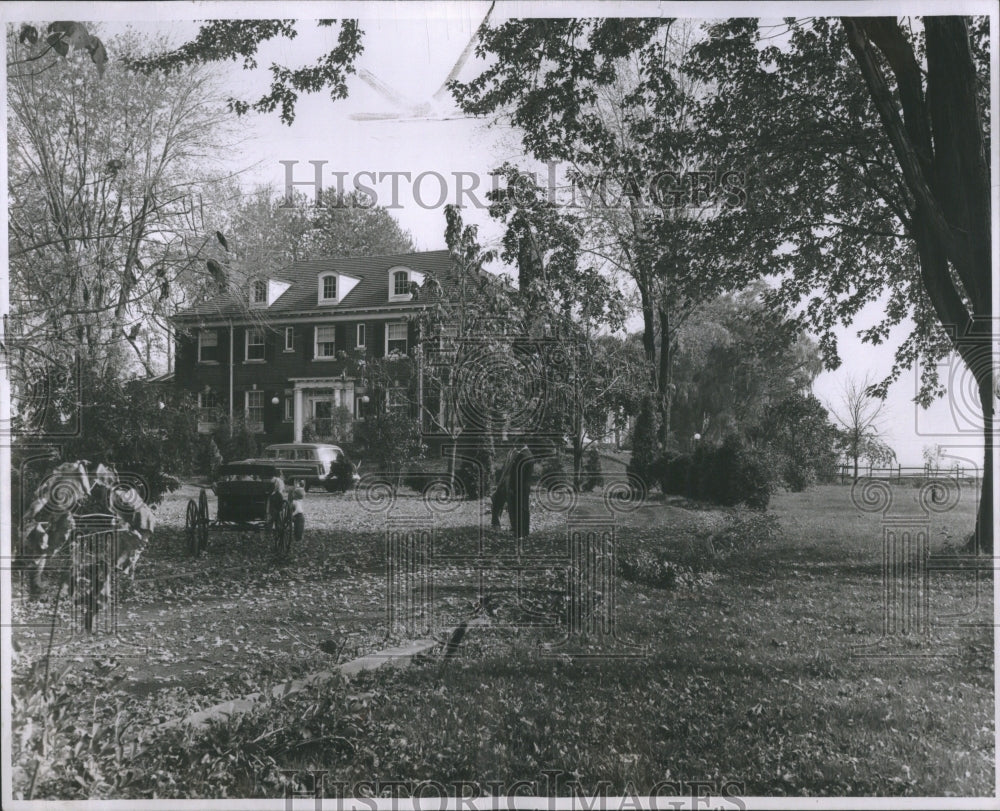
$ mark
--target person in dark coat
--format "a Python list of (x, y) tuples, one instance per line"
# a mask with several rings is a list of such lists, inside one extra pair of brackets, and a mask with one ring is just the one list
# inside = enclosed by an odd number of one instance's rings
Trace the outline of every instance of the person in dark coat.
[(497, 487), (492, 498), (492, 526), (496, 528), (500, 527), (500, 517), (506, 505), (512, 530), (517, 538), (527, 537), (530, 531), (530, 488), (534, 459), (526, 445), (510, 451), (500, 475)]

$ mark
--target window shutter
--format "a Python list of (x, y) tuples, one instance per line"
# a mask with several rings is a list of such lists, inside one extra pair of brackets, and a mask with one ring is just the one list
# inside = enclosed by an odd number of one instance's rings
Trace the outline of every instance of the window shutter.
[(264, 328), (264, 359), (269, 362), (273, 360), (274, 354), (274, 349), (276, 341), (276, 334), (270, 329)]
[(347, 349), (347, 333), (346, 324), (342, 323), (335, 324), (335, 351), (338, 353)]
[(385, 353), (385, 322), (379, 321), (371, 324), (371, 336), (367, 342), (374, 357), (379, 358), (383, 357)]
[(218, 331), (218, 345), (217, 350), (219, 363), (228, 365), (229, 361), (229, 332), (228, 328), (220, 328)]
[(175, 372), (179, 377), (187, 376), (192, 374), (197, 359), (198, 343), (197, 334), (191, 335), (186, 335), (181, 333), (177, 333)]
[(307, 326), (302, 328), (303, 357), (307, 360), (312, 360), (314, 356), (314, 328), (310, 326)]

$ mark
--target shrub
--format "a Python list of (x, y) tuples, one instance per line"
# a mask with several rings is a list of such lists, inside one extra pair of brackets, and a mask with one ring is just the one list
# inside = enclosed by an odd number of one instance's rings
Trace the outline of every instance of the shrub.
[(584, 475), (581, 484), (581, 489), (585, 492), (590, 492), (596, 487), (603, 486), (603, 480), (600, 456), (596, 448), (591, 448), (587, 453), (585, 457), (583, 468)]
[(644, 483), (648, 491), (656, 479), (655, 472), (659, 455), (658, 447), (659, 417), (651, 395), (646, 395), (642, 400), (632, 436), (632, 456), (627, 468), (627, 474), (636, 477)]
[(729, 435), (720, 445), (700, 444), (693, 454), (681, 454), (662, 457), (652, 468), (663, 492), (727, 506), (743, 504), (755, 509), (766, 509), (775, 486), (770, 464), (762, 455), (752, 452), (736, 435)]
[(261, 449), (256, 435), (242, 416), (235, 416), (231, 421), (227, 416), (223, 416), (220, 420), (213, 436), (216, 445), (226, 462), (236, 461), (256, 457)]

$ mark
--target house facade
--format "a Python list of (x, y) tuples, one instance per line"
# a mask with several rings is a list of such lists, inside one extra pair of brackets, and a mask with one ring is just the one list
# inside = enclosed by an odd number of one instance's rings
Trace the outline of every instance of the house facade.
[[(247, 279), (242, 290), (231, 290), (174, 316), (176, 335), (175, 385), (198, 396), (199, 431), (212, 432), (221, 416), (243, 417), (265, 442), (301, 441), (308, 424), (322, 429), (347, 411), (354, 419), (363, 419), (368, 408), (404, 406), (414, 386), (412, 366), (408, 361), (420, 337), (412, 317), (435, 298), (432, 292), (453, 275), (453, 260), (446, 250), (392, 256), (320, 259), (299, 262), (272, 273), (262, 272)], [(380, 368), (389, 370), (389, 385), (375, 390), (368, 370), (376, 359), (385, 359)], [(374, 395), (386, 402), (372, 402)], [(439, 285), (426, 284), (433, 278)]]

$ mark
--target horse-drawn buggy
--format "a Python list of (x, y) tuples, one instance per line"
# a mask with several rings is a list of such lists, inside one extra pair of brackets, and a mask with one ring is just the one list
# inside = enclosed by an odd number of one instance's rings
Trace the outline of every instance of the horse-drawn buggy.
[(252, 460), (226, 464), (221, 467), (211, 488), (217, 496), (217, 512), (215, 521), (210, 520), (208, 498), (205, 487), (201, 489), (198, 500), (190, 499), (187, 506), (185, 527), (188, 550), (192, 555), (197, 555), (207, 547), (209, 530), (268, 533), (275, 553), (283, 557), (289, 553), (294, 536), (301, 537), (304, 520), (300, 508), (295, 502), (302, 494), (297, 488), (288, 488), (275, 465)]

